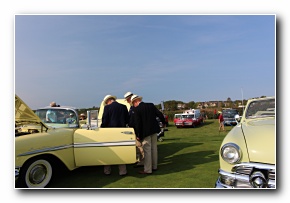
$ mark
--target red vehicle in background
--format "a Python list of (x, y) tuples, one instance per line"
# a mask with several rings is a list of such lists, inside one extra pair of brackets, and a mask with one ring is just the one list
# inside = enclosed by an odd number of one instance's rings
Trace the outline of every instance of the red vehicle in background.
[(182, 113), (178, 113), (180, 114), (175, 114), (174, 117), (173, 121), (176, 126), (176, 122), (181, 119), (182, 115)]
[(166, 127), (168, 126), (168, 115), (164, 114), (162, 115), (164, 115)]
[(185, 111), (181, 114), (175, 114), (174, 119), (174, 123), (177, 128), (186, 127), (195, 127), (203, 123), (203, 118), (200, 112), (200, 110), (190, 109)]

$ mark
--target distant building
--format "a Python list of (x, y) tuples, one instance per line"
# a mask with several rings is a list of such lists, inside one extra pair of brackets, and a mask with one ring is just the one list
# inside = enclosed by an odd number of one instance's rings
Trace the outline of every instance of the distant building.
[(182, 104), (180, 103), (178, 104), (177, 105), (177, 109), (184, 109), (186, 106), (186, 104)]

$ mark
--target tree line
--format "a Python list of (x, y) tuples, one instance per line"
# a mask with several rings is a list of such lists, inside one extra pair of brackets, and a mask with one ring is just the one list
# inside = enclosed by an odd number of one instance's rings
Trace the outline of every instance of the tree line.
[[(228, 97), (226, 101), (215, 101), (197, 102), (191, 101), (186, 103), (186, 102), (175, 100), (163, 101), (164, 110), (163, 111), (164, 114), (168, 115), (168, 117), (169, 121), (173, 121), (174, 115), (174, 114), (178, 113), (182, 113), (184, 110), (189, 109), (200, 109), (202, 114), (208, 118), (209, 119), (216, 119), (218, 115), (213, 113), (220, 111), (224, 108), (233, 108), (238, 110), (240, 116), (243, 112), (243, 107), (241, 106), (246, 105), (246, 104), (248, 100), (238, 100), (232, 101), (230, 97)], [(99, 110), (99, 107), (94, 106), (91, 108), (83, 109), (79, 109), (79, 114), (84, 113), (85, 115), (88, 110)], [(161, 102), (159, 104), (155, 104), (156, 107), (162, 111), (162, 107)], [(205, 104), (209, 104), (210, 103), (215, 103), (218, 105), (214, 106), (207, 106), (206, 108)], [(260, 98), (267, 97), (265, 96), (261, 96)], [(182, 107), (181, 109), (179, 106), (180, 104)]]

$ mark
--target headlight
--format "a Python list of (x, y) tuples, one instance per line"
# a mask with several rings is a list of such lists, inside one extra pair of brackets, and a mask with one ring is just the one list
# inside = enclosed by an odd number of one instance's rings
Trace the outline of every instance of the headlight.
[(242, 154), (241, 150), (240, 150), (239, 146), (233, 143), (226, 143), (221, 149), (221, 156), (223, 159), (225, 161), (231, 164), (234, 164), (240, 161)]

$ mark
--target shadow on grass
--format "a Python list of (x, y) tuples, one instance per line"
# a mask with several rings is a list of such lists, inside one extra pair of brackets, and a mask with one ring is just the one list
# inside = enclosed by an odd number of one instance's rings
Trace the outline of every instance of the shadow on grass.
[(167, 144), (160, 145), (158, 146), (159, 154), (159, 160), (160, 170), (161, 168), (160, 173), (164, 172), (168, 174), (168, 173), (172, 173), (193, 169), (196, 165), (203, 164), (210, 162), (217, 161), (218, 159), (218, 155), (216, 154), (216, 150), (198, 151), (194, 151), (187, 153), (177, 154), (175, 153), (179, 151), (189, 147), (193, 147), (198, 145), (202, 145), (204, 143), (179, 143), (177, 144), (173, 143), (169, 143)]
[[(78, 168), (73, 171), (67, 171), (58, 175), (53, 179), (48, 187), (53, 188), (104, 188), (109, 187), (116, 182), (124, 178), (143, 179), (149, 175), (138, 174), (138, 171), (144, 168), (134, 168), (134, 164), (128, 164), (127, 167), (128, 175), (124, 177), (118, 175), (118, 166), (112, 166), (112, 175), (107, 176), (103, 174), (103, 166), (91, 166)], [(158, 171), (154, 172), (154, 176), (169, 174), (194, 169), (197, 165), (215, 161), (219, 160), (218, 159), (218, 155), (216, 155), (214, 150), (202, 151), (198, 151), (178, 154), (178, 152), (185, 149), (189, 147), (191, 148), (202, 144), (204, 143), (176, 143), (163, 143), (158, 146), (159, 156)], [(130, 188), (130, 184), (126, 187)]]

